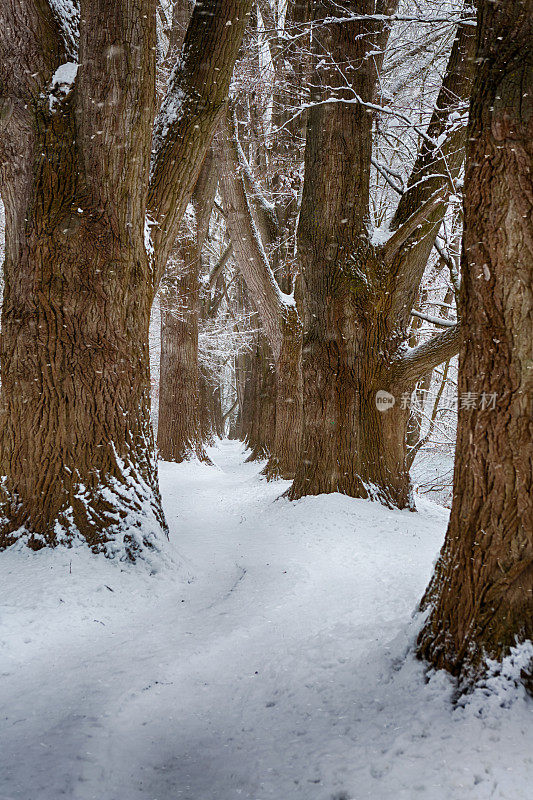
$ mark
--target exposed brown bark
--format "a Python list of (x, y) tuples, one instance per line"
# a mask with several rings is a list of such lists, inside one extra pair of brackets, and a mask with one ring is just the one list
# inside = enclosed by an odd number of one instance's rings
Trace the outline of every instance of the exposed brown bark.
[[(2, 87), (18, 110), (26, 102), (23, 115), (8, 120), (2, 144), (2, 186), (8, 214), (1, 352), (2, 373), (0, 459), (2, 476), (0, 546), (5, 547), (25, 534), (30, 547), (37, 548), (82, 535), (93, 548), (132, 558), (144, 547), (156, 545), (163, 518), (159, 497), (149, 416), (149, 384), (147, 335), (151, 303), (150, 270), (143, 237), (154, 93), (154, 5), (151, 0), (135, 1), (116, 2), (111, 13), (108, 1), (82, 2), (79, 69), (76, 91), (58, 90), (51, 101), (46, 88), (56, 67), (68, 58), (60, 31), (53, 25), (47, 4), (15, 3), (8, 23), (0, 21), (2, 48), (6, 48), (6, 31), (21, 31), (22, 65), (47, 58), (38, 77), (12, 74), (9, 65), (0, 67)], [(19, 27), (37, 8), (40, 21), (30, 32)], [(21, 118), (26, 126), (23, 145), (18, 145)], [(24, 146), (23, 159), (13, 158), (13, 149)]]
[(158, 429), (157, 445), (160, 457), (164, 460), (180, 462), (195, 456), (203, 461), (207, 461), (199, 415), (199, 376), (198, 355), (199, 279), (198, 272), (199, 262), (196, 233), (186, 232), (176, 253), (176, 261), (169, 263), (161, 287), (160, 296), (161, 318), (161, 349)]
[[(442, 553), (422, 604), (432, 609), (419, 640), (419, 654), (433, 664), (461, 677), (467, 685), (486, 669), (486, 658), (501, 659), (515, 645), (533, 637), (533, 426), (531, 417), (532, 373), (531, 331), (533, 323), (533, 241), (532, 237), (533, 193), (530, 170), (533, 153), (533, 108), (530, 95), (533, 78), (531, 8), (524, 0), (501, 3), (479, 0), (477, 66), (470, 111), (464, 205), (465, 225), (462, 255), (461, 316), (464, 329), (460, 354), (459, 393), (472, 392), (477, 408), (460, 408), (451, 518)], [(483, 408), (483, 395), (497, 395), (494, 409)]]
[[(301, 459), (290, 495), (293, 499), (308, 494), (338, 491), (357, 497), (373, 497), (400, 507), (413, 507), (408, 468), (406, 442), (408, 411), (398, 401), (386, 411), (377, 410), (376, 393), (382, 389), (398, 398), (411, 392), (418, 379), (427, 371), (458, 351), (458, 337), (448, 331), (413, 352), (406, 351), (411, 310), (417, 296), (422, 272), (440, 225), (449, 191), (450, 171), (442, 169), (444, 158), (449, 156), (447, 140), (429, 155), (424, 148), (414, 166), (410, 189), (403, 198), (393, 221), (393, 232), (387, 244), (378, 247), (371, 245), (367, 228), (372, 137), (372, 118), (367, 105), (373, 102), (377, 81), (377, 64), (368, 51), (385, 48), (389, 28), (383, 20), (369, 18), (324, 25), (323, 17), (350, 16), (354, 5), (323, 2), (315, 3), (316, 26), (313, 37), (315, 51), (314, 102), (308, 116), (304, 186), (298, 233), (305, 325), (303, 366), (304, 384), (304, 429)], [(445, 131), (450, 111), (446, 86), (450, 84), (459, 96), (468, 90), (471, 63), (465, 55), (461, 30), (456, 39), (440, 97), (447, 96), (446, 106), (435, 112), (430, 139)], [(450, 144), (452, 176), (457, 174), (462, 156), (453, 150), (458, 144), (455, 131)], [(357, 3), (357, 14), (374, 14), (374, 3)], [(396, 2), (383, 2), (379, 13), (390, 14), (395, 10)], [(351, 84), (348, 88), (338, 67), (339, 62), (349, 71)], [(442, 167), (436, 179), (429, 179), (430, 169), (436, 173), (435, 160)], [(353, 103), (353, 92), (362, 102)], [(461, 81), (454, 78), (458, 69)]]
[[(7, 236), (1, 353), (2, 364), (0, 466), (2, 474), (0, 548), (24, 536), (33, 548), (82, 535), (94, 548), (132, 558), (144, 548), (155, 545), (163, 523), (149, 415), (148, 329), (151, 301), (223, 104), (251, 2), (208, 0), (196, 6), (186, 39), (184, 54), (157, 125), (150, 192), (148, 188), (155, 94), (155, 0), (82, 0), (80, 19), (80, 64), (74, 87), (56, 85), (51, 97), (49, 83), (57, 67), (75, 58), (73, 38), (61, 29), (46, 0), (9, 0), (0, 6), (0, 113), (2, 129), (0, 172), (7, 222)], [(156, 259), (151, 264), (145, 251), (144, 228), (147, 200), (155, 224)]]
[[(317, 62), (313, 83), (317, 86), (308, 118), (304, 186), (298, 233), (299, 256), (302, 270), (305, 313), (305, 332), (303, 356), (304, 386), (304, 429), (301, 459), (290, 497), (338, 491), (357, 496), (386, 492), (385, 499), (403, 506), (410, 504), (408, 483), (402, 469), (402, 434), (408, 414), (397, 406), (384, 414), (375, 407), (376, 390), (389, 388), (385, 370), (389, 357), (385, 297), (367, 288), (380, 276), (380, 265), (367, 241), (366, 220), (368, 214), (372, 117), (362, 105), (341, 102), (349, 97), (335, 63), (358, 65), (353, 74), (357, 93), (363, 101), (372, 102), (376, 76), (374, 61), (365, 54), (383, 34), (383, 24), (369, 20), (317, 25), (313, 38)], [(315, 17), (339, 16), (342, 11), (335, 3), (315, 3)], [(373, 13), (373, 4), (358, 4), (358, 13)], [(340, 102), (321, 103), (333, 96)], [(343, 6), (349, 14), (352, 5)]]
[(430, 208), (416, 231), (412, 232), (399, 251), (392, 265), (391, 275), (395, 286), (392, 309), (402, 327), (408, 325), (408, 316), (415, 302), (424, 270), (446, 211), (448, 197), (454, 192), (454, 182), (458, 177), (463, 164), (466, 138), (466, 125), (450, 121), (450, 113), (460, 101), (467, 102), (471, 91), (475, 46), (475, 28), (460, 21), (445, 74), (432, 117), (409, 179), (407, 190), (401, 198), (390, 227), (396, 232), (426, 204), (431, 203), (431, 198), (437, 196), (442, 200)]
[(251, 452), (246, 461), (262, 460), (270, 457), (273, 447), (276, 424), (276, 395), (275, 376), (270, 349), (264, 338), (259, 334), (258, 342), (251, 359), (251, 367), (248, 373), (243, 412), (244, 420), (244, 442)]
[(155, 270), (154, 279), (156, 287), (161, 278), (178, 233), (180, 223), (195, 186), (208, 147), (223, 113), (234, 65), (251, 8), (251, 0), (207, 0), (196, 5), (185, 37), (180, 60), (180, 68), (171, 75), (169, 89), (156, 120), (154, 134), (154, 151), (147, 209), (156, 224), (153, 231), (155, 254)]
[(224, 420), (222, 410), (222, 404), (221, 389), (217, 378), (208, 371), (205, 367), (201, 367), (200, 372), (200, 423), (204, 444), (214, 444), (216, 438), (223, 438), (225, 430)]

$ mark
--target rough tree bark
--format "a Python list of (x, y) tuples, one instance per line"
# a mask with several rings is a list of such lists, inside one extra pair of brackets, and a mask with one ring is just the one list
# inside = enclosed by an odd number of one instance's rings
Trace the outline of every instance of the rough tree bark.
[(198, 262), (199, 258), (195, 232), (185, 231), (168, 265), (160, 287), (161, 337), (159, 408), (157, 444), (159, 456), (164, 460), (179, 462), (195, 456), (204, 462), (209, 460), (205, 452), (199, 414), (199, 377), (198, 354), (199, 290)]
[[(251, 3), (207, 0), (195, 12), (186, 37), (185, 52), (156, 126), (151, 187), (149, 179), (155, 90), (155, 0), (82, 0), (79, 33), (80, 67), (76, 71), (76, 14), (69, 19), (56, 17), (46, 0), (8, 0), (0, 6), (0, 100), (2, 129), (0, 175), (6, 214), (5, 292), (2, 313), (0, 428), (0, 548), (22, 539), (35, 549), (81, 536), (95, 549), (130, 558), (155, 545), (163, 523), (149, 414), (148, 327), (153, 294), (221, 110)], [(145, 211), (148, 200), (155, 226), (156, 264), (145, 250)], [(193, 62), (201, 50), (205, 58), (199, 68)]]
[[(133, 556), (144, 545), (156, 544), (158, 525), (164, 523), (158, 493), (149, 415), (147, 330), (151, 303), (150, 270), (143, 237), (153, 111), (155, 70), (151, 48), (155, 45), (154, 5), (147, 0), (138, 20), (138, 5), (124, 0), (112, 14), (106, 1), (81, 3), (80, 64), (74, 92), (66, 82), (49, 91), (55, 69), (70, 59), (61, 29), (46, 3), (9, 3), (10, 29), (21, 33), (21, 43), (8, 42), (2, 21), (2, 88), (18, 111), (7, 120), (7, 147), (20, 148), (19, 154), (2, 157), (2, 189), (7, 212), (7, 244), (2, 329), (2, 379), (0, 457), (2, 476), (0, 545), (7, 546), (23, 535), (34, 549), (81, 534), (91, 545)], [(43, 64), (34, 85), (27, 82), (25, 68), (35, 72), (40, 59)], [(20, 58), (4, 61), (5, 50), (20, 44)]]
[[(444, 668), (463, 679), (465, 686), (485, 670), (487, 658), (501, 660), (515, 645), (533, 637), (533, 429), (531, 406), (533, 386), (531, 336), (533, 321), (533, 187), (530, 176), (533, 151), (533, 105), (531, 95), (533, 76), (531, 9), (528, 2), (517, 0), (505, 3), (479, 0), (477, 66), (470, 111), (467, 152), (464, 232), (460, 300), (464, 330), (460, 352), (459, 393), (471, 392), (476, 408), (460, 408), (459, 413), (452, 513), (444, 546), (422, 605), (432, 609), (419, 638), (419, 654), (437, 667)], [(495, 395), (495, 408), (483, 400)]]
[[(338, 491), (357, 497), (371, 497), (396, 506), (414, 508), (406, 459), (406, 434), (409, 412), (399, 401), (385, 411), (378, 409), (377, 394), (381, 389), (397, 397), (410, 393), (420, 376), (458, 351), (458, 332), (454, 327), (413, 351), (407, 349), (410, 313), (417, 296), (423, 269), (445, 212), (446, 202), (460, 168), (464, 131), (448, 130), (451, 98), (468, 97), (473, 35), (467, 26), (460, 25), (427, 137), (417, 158), (409, 186), (392, 221), (390, 235), (385, 245), (373, 245), (368, 228), (373, 104), (379, 65), (367, 53), (385, 49), (389, 28), (385, 20), (368, 17), (337, 21), (343, 15), (376, 14), (374, 2), (340, 4), (327, 1), (315, 3), (313, 103), (308, 116), (303, 196), (298, 231), (298, 249), (301, 268), (305, 334), (303, 351), (304, 423), (301, 457), (290, 497)], [(385, 16), (395, 11), (396, 0), (383, 0), (376, 10)], [(350, 75), (349, 87), (337, 65)], [(436, 140), (443, 133), (444, 145)], [(326, 17), (338, 19), (324, 24)]]

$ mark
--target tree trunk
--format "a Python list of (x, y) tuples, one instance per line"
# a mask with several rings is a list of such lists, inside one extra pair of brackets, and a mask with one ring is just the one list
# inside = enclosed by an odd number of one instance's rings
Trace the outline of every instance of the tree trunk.
[[(396, 353), (389, 350), (390, 334), (384, 322), (382, 308), (354, 307), (350, 298), (341, 296), (326, 309), (313, 304), (310, 310), (315, 322), (309, 326), (304, 342), (304, 435), (298, 470), (290, 494), (291, 499), (321, 493), (340, 492), (355, 497), (369, 498), (402, 508), (411, 508), (413, 504), (408, 472), (406, 468), (406, 436), (409, 411), (400, 400), (402, 393), (410, 394), (413, 384), (396, 381), (391, 368)], [(393, 406), (378, 404), (380, 390), (397, 398)], [(311, 294), (315, 299), (332, 300), (320, 288)], [(374, 293), (371, 300), (377, 305), (378, 296)]]
[[(370, 20), (324, 25), (313, 38), (317, 64), (314, 80), (316, 104), (309, 110), (305, 159), (305, 177), (298, 233), (298, 251), (302, 269), (305, 331), (303, 352), (304, 428), (301, 456), (290, 495), (293, 500), (304, 495), (338, 491), (357, 497), (376, 497), (404, 508), (411, 505), (409, 480), (404, 466), (407, 412), (398, 405), (382, 413), (376, 406), (377, 390), (397, 391), (390, 383), (388, 367), (394, 360), (400, 343), (392, 338), (392, 326), (388, 317), (388, 293), (378, 280), (383, 270), (368, 240), (366, 225), (368, 210), (373, 118), (363, 106), (342, 101), (350, 98), (335, 63), (357, 63), (358, 95), (368, 102), (372, 101), (376, 76), (374, 61), (364, 55), (369, 46), (383, 36), (383, 25)], [(316, 3), (319, 15), (335, 15), (335, 3)], [(328, 104), (320, 101), (334, 93), (339, 102)], [(371, 4), (360, 9), (360, 13), (372, 13)], [(329, 54), (327, 62), (322, 57), (323, 51)]]
[[(252, 457), (262, 458), (269, 454), (272, 459), (265, 471), (268, 479), (278, 477), (293, 478), (300, 449), (301, 433), (302, 384), (301, 375), (301, 346), (302, 326), (293, 298), (282, 293), (272, 271), (252, 213), (238, 156), (239, 145), (236, 131), (228, 114), (227, 126), (217, 136), (220, 185), (228, 231), (232, 241), (235, 257), (251, 298), (258, 311), (274, 360), (277, 397), (275, 404), (275, 435), (253, 437)], [(261, 413), (265, 427), (270, 428), (271, 406), (270, 376), (266, 395), (270, 402)], [(268, 438), (269, 448), (263, 445)]]
[[(156, 546), (164, 521), (158, 489), (149, 411), (148, 329), (151, 303), (223, 105), (252, 0), (209, 0), (196, 6), (186, 38), (185, 57), (175, 71), (152, 138), (155, 95), (155, 0), (81, 0), (78, 60), (76, 25), (63, 29), (64, 15), (54, 13), (49, 2), (6, 0), (0, 4), (0, 125), (0, 177), (7, 213), (6, 284), (2, 313), (0, 424), (0, 548), (23, 538), (34, 548), (82, 537), (96, 550), (132, 559), (144, 548)], [(145, 250), (146, 205), (154, 219), (155, 260)], [(152, 144), (152, 179), (149, 183)]]
[(432, 610), (419, 639), (419, 655), (469, 682), (485, 670), (487, 658), (501, 660), (515, 645), (533, 637), (533, 427), (531, 419), (532, 372), (531, 367), (531, 320), (533, 316), (533, 244), (531, 233), (533, 198), (530, 168), (533, 151), (533, 106), (523, 87), (532, 86), (533, 68), (530, 52), (532, 29), (529, 3), (518, 0), (502, 4), (479, 0), (477, 69), (470, 112), (466, 177), (465, 214), (460, 303), (465, 330), (460, 352), (459, 397), (468, 392), (475, 407), (460, 407), (459, 414), (452, 511), (446, 540), (423, 604)]
[(201, 307), (200, 288), (201, 253), (207, 234), (217, 182), (212, 153), (208, 153), (197, 182), (193, 196), (194, 220), (188, 219), (184, 224), (174, 259), (170, 260), (162, 283), (161, 294), (161, 345), (158, 444), (159, 455), (163, 460), (180, 462), (195, 456), (203, 462), (210, 463), (204, 445), (211, 437), (205, 438), (201, 418), (202, 411), (199, 378), (198, 349), (198, 331)]
[[(408, 403), (404, 401), (424, 372), (451, 356), (458, 345), (457, 330), (413, 351), (413, 358), (406, 349), (410, 316), (422, 276), (421, 265), (429, 254), (443, 216), (451, 177), (457, 176), (461, 161), (459, 133), (434, 148), (432, 160), (425, 146), (413, 169), (416, 179), (401, 200), (387, 244), (373, 246), (368, 230), (370, 173), (373, 122), (370, 110), (377, 83), (377, 65), (368, 52), (383, 51), (390, 31), (385, 21), (373, 17), (374, 3), (358, 4), (358, 14), (369, 14), (367, 19), (350, 18), (351, 4), (345, 4), (347, 22), (324, 24), (323, 17), (338, 17), (338, 4), (325, 0), (314, 5), (319, 22), (313, 32), (315, 66), (312, 103), (308, 116), (303, 194), (298, 229), (298, 253), (301, 266), (304, 315), (303, 377), (304, 388), (303, 431), (301, 456), (289, 497), (295, 499), (308, 494), (338, 491), (355, 497), (374, 498), (401, 508), (414, 508), (406, 457)], [(430, 125), (432, 137), (445, 133), (450, 108), (449, 95), (459, 96), (468, 91), (467, 34), (461, 29), (454, 44), (439, 100)], [(393, 13), (397, 4), (391, 0), (380, 5), (383, 15)], [(454, 153), (448, 168), (441, 166), (450, 147)], [(343, 64), (349, 82), (337, 65)], [(424, 185), (431, 176), (430, 191)]]
[[(0, 499), (0, 548), (22, 539), (35, 549), (83, 537), (93, 548), (114, 556), (133, 558), (146, 547), (155, 547), (164, 522), (157, 484), (150, 419), (148, 331), (152, 294), (150, 268), (144, 245), (144, 223), (155, 78), (155, 23), (153, 2), (143, 2), (144, 16), (138, 15), (126, 0), (112, 16), (105, 1), (82, 5), (80, 64), (74, 93), (69, 85), (57, 86), (51, 98), (45, 92), (8, 119), (8, 135), (16, 148), (16, 126), (25, 121), (30, 145), (22, 163), (12, 159), (2, 163), (2, 182), (8, 213), (1, 347), (0, 466), (3, 477)], [(41, 19), (42, 35), (58, 34), (51, 19)], [(67, 54), (59, 52), (47, 67), (48, 79)], [(127, 41), (128, 59), (120, 47), (108, 47)], [(13, 91), (24, 92), (23, 78)], [(102, 96), (103, 101), (96, 109), (93, 98)], [(21, 3), (14, 14), (25, 14)], [(110, 21), (102, 27), (102, 16)]]
[(263, 337), (259, 336), (258, 344), (252, 356), (252, 363), (249, 375), (247, 393), (247, 401), (244, 414), (247, 423), (245, 433), (245, 443), (251, 451), (246, 461), (262, 460), (270, 457), (275, 435), (275, 375), (270, 352), (267, 344)]
[(204, 446), (204, 440), (200, 419), (198, 348), (199, 294), (199, 261), (195, 237), (188, 231), (183, 238), (174, 263), (169, 264), (162, 286), (160, 298), (161, 316), (161, 350), (158, 433), (157, 444), (160, 457), (164, 460), (179, 462), (195, 457), (202, 461), (209, 462)]
[[(280, 352), (275, 364), (275, 429), (268, 462), (263, 471), (268, 480), (273, 480), (278, 478), (293, 479), (300, 455), (302, 424), (303, 391), (301, 361), (302, 355), (301, 329), (297, 319), (298, 330), (293, 334), (289, 333), (282, 337)], [(286, 324), (290, 325), (290, 319)]]

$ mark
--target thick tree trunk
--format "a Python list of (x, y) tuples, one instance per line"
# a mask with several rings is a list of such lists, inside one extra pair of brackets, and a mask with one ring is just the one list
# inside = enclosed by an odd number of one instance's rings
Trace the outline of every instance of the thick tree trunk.
[(212, 154), (208, 153), (197, 182), (193, 197), (195, 212), (184, 224), (174, 258), (170, 260), (161, 286), (161, 351), (158, 437), (157, 441), (160, 457), (165, 460), (181, 462), (195, 456), (202, 461), (210, 463), (204, 445), (211, 437), (205, 437), (201, 417), (202, 413), (198, 356), (198, 333), (201, 308), (200, 287), (201, 253), (207, 234), (217, 183)]
[[(127, 0), (104, 27), (99, 22), (109, 12), (104, 1), (82, 5), (80, 64), (75, 93), (57, 83), (54, 96), (28, 102), (20, 116), (8, 119), (8, 136), (15, 142), (14, 127), (24, 118), (31, 132), (25, 142), (32, 144), (22, 165), (15, 160), (2, 162), (2, 179), (8, 213), (1, 347), (0, 467), (3, 477), (0, 498), (0, 548), (22, 538), (34, 549), (83, 537), (93, 548), (114, 556), (133, 558), (147, 547), (155, 547), (164, 522), (158, 490), (149, 409), (148, 327), (152, 297), (150, 268), (144, 245), (144, 218), (154, 91), (154, 8), (151, 0), (142, 3), (145, 14), (138, 19)], [(128, 60), (119, 47), (109, 53), (109, 46), (128, 41)], [(44, 36), (54, 29), (50, 20), (41, 19)], [(48, 76), (66, 56), (62, 53), (48, 67)], [(25, 91), (22, 79), (13, 91)], [(103, 102), (96, 108), (93, 98), (102, 96)]]
[[(318, 308), (304, 342), (304, 435), (298, 471), (290, 493), (292, 499), (311, 494), (341, 492), (356, 497), (379, 499), (384, 503), (402, 508), (413, 506), (408, 472), (406, 468), (406, 433), (409, 412), (400, 401), (401, 394), (412, 389), (412, 384), (396, 382), (391, 366), (396, 353), (385, 350), (390, 339), (378, 306), (375, 314), (367, 306), (362, 312), (350, 304), (350, 298), (343, 298), (348, 303), (343, 309), (343, 299), (339, 303), (328, 303), (329, 308)], [(378, 391), (385, 391), (397, 398), (393, 406), (378, 404)], [(312, 293), (315, 298), (331, 299), (320, 290)], [(334, 338), (331, 331), (338, 333)], [(372, 300), (378, 299), (374, 293)]]
[[(25, 537), (32, 548), (83, 537), (90, 545), (111, 555), (134, 558), (143, 548), (155, 546), (164, 521), (159, 497), (149, 413), (148, 336), (150, 306), (224, 102), (252, 0), (209, 0), (195, 7), (179, 69), (175, 71), (152, 138), (155, 91), (155, 0), (81, 0), (79, 60), (75, 28), (63, 29), (63, 14), (54, 14), (48, 1), (6, 0), (0, 6), (0, 178), (7, 211), (6, 288), (2, 313), (2, 385), (0, 401), (0, 548)], [(154, 219), (155, 258), (149, 262), (145, 248), (146, 205)], [(148, 187), (153, 142), (152, 181)]]
[[(294, 499), (304, 495), (337, 491), (358, 497), (379, 497), (402, 508), (411, 505), (409, 481), (405, 468), (405, 433), (408, 413), (397, 405), (383, 413), (376, 407), (377, 390), (397, 391), (390, 383), (389, 365), (394, 361), (400, 342), (393, 339), (391, 323), (387, 316), (388, 295), (380, 280), (383, 269), (367, 238), (366, 219), (368, 213), (372, 118), (363, 106), (341, 102), (350, 96), (333, 63), (357, 63), (358, 95), (368, 102), (372, 101), (376, 75), (374, 61), (364, 55), (367, 49), (383, 37), (382, 24), (369, 20), (326, 25), (314, 35), (317, 64), (315, 79), (315, 105), (309, 110), (305, 159), (305, 178), (298, 233), (298, 249), (302, 269), (305, 331), (303, 352), (304, 426), (301, 456), (290, 496)], [(318, 15), (336, 15), (335, 4), (317, 3)], [(320, 103), (334, 92), (338, 103)], [(331, 65), (322, 59), (322, 52), (330, 53)], [(371, 3), (359, 12), (372, 13)]]
[[(370, 15), (367, 19), (349, 19), (352, 4), (344, 5), (349, 22), (318, 24), (312, 33), (315, 52), (314, 104), (309, 110), (305, 158), (305, 176), (298, 231), (298, 250), (301, 267), (305, 333), (303, 350), (304, 420), (301, 456), (289, 497), (338, 491), (357, 497), (371, 497), (401, 508), (413, 508), (406, 447), (408, 408), (402, 397), (410, 395), (418, 379), (458, 346), (457, 332), (436, 339), (435, 350), (420, 348), (412, 360), (405, 351), (411, 310), (422, 277), (421, 264), (426, 261), (443, 216), (450, 178), (458, 174), (461, 157), (458, 133), (438, 147), (432, 158), (426, 153), (415, 162), (416, 185), (410, 186), (409, 205), (403, 197), (393, 223), (393, 232), (384, 246), (373, 246), (368, 233), (370, 168), (372, 151), (372, 116), (367, 105), (373, 103), (377, 77), (376, 63), (367, 51), (384, 50), (388, 35), (388, 25), (373, 16), (374, 3), (358, 4), (358, 13)], [(455, 42), (441, 93), (444, 101), (432, 120), (432, 136), (445, 132), (450, 108), (449, 95), (467, 91), (468, 62), (460, 59), (466, 48), (462, 29)], [(317, 18), (338, 16), (338, 3), (316, 2)], [(441, 172), (426, 191), (425, 181), (438, 163)], [(394, 404), (379, 403), (380, 390), (393, 395)], [(454, 150), (449, 169), (442, 167), (448, 146)], [(382, 3), (382, 14), (393, 13), (395, 1)], [(352, 77), (348, 83), (337, 66), (341, 62)], [(361, 102), (353, 103), (353, 91)]]
[(255, 351), (245, 353), (244, 359), (242, 377), (242, 391), (239, 396), (238, 438), (246, 444), (251, 425), (253, 404), (252, 401), (252, 392), (255, 384), (252, 380), (252, 372), (255, 356)]
[[(25, 530), (31, 548), (68, 541), (80, 533), (93, 548), (134, 557), (144, 544), (154, 546), (163, 518), (158, 491), (149, 409), (149, 370), (147, 340), (151, 303), (147, 262), (141, 239), (133, 248), (127, 241), (117, 242), (103, 223), (62, 217), (59, 230), (51, 231), (49, 224), (35, 216), (22, 255), (15, 263), (8, 257), (4, 266), (5, 288), (2, 320), (2, 390), (0, 456), (3, 479), (1, 501), (0, 547), (12, 544)], [(124, 289), (124, 274), (130, 274), (129, 288)], [(64, 236), (65, 226), (78, 229)]]
[(275, 430), (269, 460), (262, 472), (269, 480), (280, 478), (293, 480), (300, 455), (302, 420), (303, 391), (301, 361), (302, 355), (302, 344), (300, 326), (298, 318), (297, 329), (292, 335), (290, 331), (283, 336), (279, 354), (275, 364)]
[(275, 373), (270, 352), (264, 338), (260, 336), (256, 349), (252, 356), (252, 363), (248, 378), (248, 382), (245, 412), (246, 427), (244, 442), (251, 451), (246, 461), (262, 460), (270, 457), (275, 437)]
[(210, 0), (196, 4), (185, 36), (180, 59), (180, 68), (172, 73), (168, 92), (158, 114), (154, 128), (152, 170), (148, 198), (148, 209), (156, 224), (153, 229), (156, 273), (155, 280), (157, 285), (163, 274), (179, 230), (180, 223), (197, 181), (209, 144), (224, 111), (233, 68), (250, 12), (252, 0)]
[(524, 91), (533, 81), (530, 47), (532, 33), (529, 3), (519, 0), (497, 3), (478, 1), (478, 69), (471, 103), (466, 174), (465, 216), (460, 303), (465, 330), (460, 353), (459, 394), (469, 392), (475, 407), (460, 407), (452, 510), (446, 541), (423, 604), (432, 610), (419, 639), (419, 655), (467, 680), (484, 671), (486, 658), (501, 659), (515, 645), (533, 637), (533, 428), (531, 416), (532, 375), (531, 322), (533, 315), (533, 244), (531, 233), (533, 194), (530, 169), (533, 152), (533, 109), (530, 97)]

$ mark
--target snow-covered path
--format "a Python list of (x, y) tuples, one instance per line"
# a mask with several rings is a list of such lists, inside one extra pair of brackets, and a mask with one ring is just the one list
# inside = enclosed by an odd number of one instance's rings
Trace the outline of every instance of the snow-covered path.
[(259, 465), (244, 463), (240, 444), (224, 441), (211, 454), (218, 466), (162, 464), (161, 483), (171, 534), (170, 552), (175, 562), (155, 575), (99, 559), (81, 550), (32, 553), (10, 550), (0, 561), (0, 800), (271, 800), (454, 799), (529, 798), (533, 774), (531, 705), (511, 688), (490, 694), (477, 693), (464, 708), (450, 710), (450, 682), (441, 674), (425, 682), (423, 667), (406, 653), (417, 626), (409, 618), (425, 586), (445, 531), (445, 511), (423, 502), (419, 514), (386, 510), (377, 505), (336, 495), (305, 499), (293, 504), (278, 498), (286, 485), (258, 480)]

